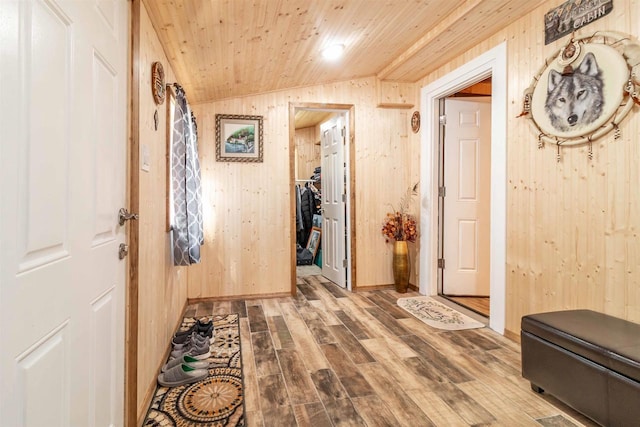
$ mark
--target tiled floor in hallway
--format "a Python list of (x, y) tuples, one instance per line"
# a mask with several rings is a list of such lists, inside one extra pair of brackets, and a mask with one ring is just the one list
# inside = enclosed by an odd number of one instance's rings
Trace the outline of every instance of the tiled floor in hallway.
[(595, 424), (549, 396), (535, 394), (520, 374), (520, 346), (487, 328), (451, 332), (431, 328), (396, 306), (396, 298), (412, 295), (387, 290), (353, 293), (342, 290), (320, 276), (298, 278), (297, 297), (201, 303), (187, 307), (187, 316), (202, 316), (212, 314), (240, 313), (247, 425), (271, 427), (302, 426), (448, 426), (595, 426)]

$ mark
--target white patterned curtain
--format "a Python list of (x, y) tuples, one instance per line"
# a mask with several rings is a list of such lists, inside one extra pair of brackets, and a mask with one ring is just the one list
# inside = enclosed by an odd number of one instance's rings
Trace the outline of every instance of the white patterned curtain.
[(174, 265), (188, 265), (200, 262), (200, 246), (204, 243), (201, 194), (201, 175), (198, 154), (196, 121), (191, 111), (183, 89), (180, 85), (175, 84), (176, 99), (174, 113), (172, 154), (172, 185), (174, 216), (172, 233)]

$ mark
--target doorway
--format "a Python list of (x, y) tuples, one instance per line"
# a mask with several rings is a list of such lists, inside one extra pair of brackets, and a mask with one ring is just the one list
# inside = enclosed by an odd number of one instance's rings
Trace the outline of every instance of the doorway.
[(491, 77), (440, 100), (439, 120), (440, 124), (439, 152), (438, 243), (438, 294), (486, 317), (490, 317), (490, 292), (489, 279), (490, 257), (490, 196), (491, 186), (490, 175), (491, 153)]
[[(354, 182), (351, 174), (353, 158), (353, 105), (322, 104), (291, 104), (290, 122), (291, 172), (293, 222), (292, 245), (295, 254), (292, 258), (292, 292), (295, 292), (296, 275), (301, 271), (309, 275), (310, 269), (341, 287), (352, 290), (355, 276), (353, 243), (355, 239), (353, 231), (354, 205)], [(313, 193), (316, 203), (311, 228), (306, 223), (301, 225), (299, 220), (301, 213), (298, 208), (307, 206), (306, 198), (310, 198)], [(309, 253), (301, 256), (308, 249), (313, 257), (311, 266), (299, 265), (308, 262)]]
[(425, 87), (421, 91), (422, 111), (425, 118), (425, 124), (421, 142), (421, 214), (420, 293), (430, 295), (438, 295), (439, 215), (438, 209), (439, 187), (439, 164), (438, 143), (440, 131), (439, 118), (440, 101), (476, 83), (491, 77), (491, 145), (490, 192), (489, 283), (491, 299), (490, 304), (491, 315), (489, 325), (492, 329), (502, 334), (505, 327), (506, 261), (506, 130), (507, 94), (506, 41), (495, 47)]

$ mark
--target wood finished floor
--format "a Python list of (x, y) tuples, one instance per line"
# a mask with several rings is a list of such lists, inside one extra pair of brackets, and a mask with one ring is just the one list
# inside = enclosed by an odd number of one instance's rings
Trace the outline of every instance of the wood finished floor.
[(241, 339), (247, 425), (271, 427), (300, 426), (412, 426), (536, 426), (559, 427), (596, 425), (553, 398), (532, 393), (528, 382), (521, 378), (519, 345), (486, 328), (452, 332), (431, 328), (395, 305), (396, 299), (418, 293), (398, 294), (392, 290), (351, 293), (342, 290), (318, 275), (298, 279), (297, 297), (217, 302), (203, 302), (188, 307), (186, 316), (240, 313)]
[(446, 298), (472, 310), (486, 317), (490, 317), (490, 298), (488, 297), (457, 296), (446, 296)]

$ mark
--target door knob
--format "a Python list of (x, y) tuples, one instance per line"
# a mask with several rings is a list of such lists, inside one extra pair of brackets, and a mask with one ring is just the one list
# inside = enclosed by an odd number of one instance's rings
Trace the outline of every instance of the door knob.
[(138, 220), (139, 216), (138, 214), (133, 213), (129, 213), (127, 209), (122, 207), (119, 211), (119, 226), (123, 226), (127, 220)]

